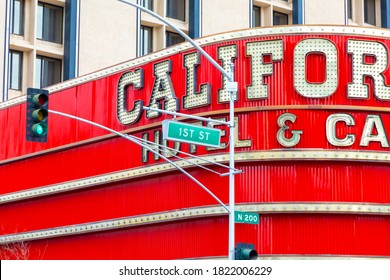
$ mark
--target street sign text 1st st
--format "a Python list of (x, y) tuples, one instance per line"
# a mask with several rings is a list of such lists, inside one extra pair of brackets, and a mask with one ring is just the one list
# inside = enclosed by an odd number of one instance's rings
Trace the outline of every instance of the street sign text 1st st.
[(162, 122), (163, 134), (163, 139), (165, 139), (182, 142), (198, 145), (208, 146), (213, 147), (220, 147), (221, 130), (204, 126), (195, 125), (176, 121), (165, 120)]

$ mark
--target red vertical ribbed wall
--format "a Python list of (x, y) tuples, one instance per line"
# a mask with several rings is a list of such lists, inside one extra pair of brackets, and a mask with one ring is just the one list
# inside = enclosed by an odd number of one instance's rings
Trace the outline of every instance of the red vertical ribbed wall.
[[(369, 99), (352, 99), (347, 96), (347, 85), (352, 82), (352, 55), (347, 53), (347, 41), (351, 39), (383, 44), (388, 52), (390, 48), (390, 40), (379, 32), (365, 35), (362, 29), (354, 35), (351, 28), (327, 27), (290, 27), (283, 32), (282, 28), (231, 32), (225, 36), (217, 35), (201, 42), (205, 50), (216, 60), (219, 47), (236, 45), (235, 78), (239, 85), (238, 100), (235, 104), (239, 141), (251, 140), (250, 146), (236, 149), (236, 153), (242, 156), (235, 165), (244, 172), (236, 177), (236, 204), (243, 205), (273, 204), (277, 207), (293, 203), (328, 205), (362, 205), (371, 204), (386, 207), (390, 204), (389, 161), (374, 158), (386, 156), (390, 149), (375, 141), (364, 147), (360, 143), (367, 115), (380, 115), (386, 133), (390, 132), (390, 101), (375, 99), (372, 79), (366, 78), (370, 90)], [(95, 127), (55, 115), (50, 115), (48, 143), (27, 143), (24, 136), (26, 107), (25, 101), (12, 105), (0, 107), (0, 160), (1, 196), (127, 170), (162, 166), (164, 162), (149, 155), (147, 163), (142, 161), (142, 149), (126, 140), (109, 134)], [(43, 230), (163, 212), (217, 205), (213, 198), (177, 170), (135, 177), (101, 182), (91, 187), (19, 199), (0, 203), (1, 236), (27, 232), (36, 233)], [(183, 219), (173, 219), (165, 222), (61, 236), (28, 239), (31, 259), (169, 259), (226, 256), (228, 239), (228, 215), (218, 215)], [(370, 214), (366, 212), (305, 211), (287, 212), (279, 210), (261, 212), (259, 225), (236, 224), (236, 241), (254, 243), (260, 255), (307, 255), (390, 256), (390, 215), (385, 213)], [(127, 88), (127, 101), (130, 110), (134, 100), (142, 100), (148, 106), (154, 83), (153, 68), (156, 62), (172, 60), (172, 84), (181, 106), (180, 112), (215, 118), (228, 118), (228, 103), (218, 103), (218, 90), (222, 87), (221, 76), (203, 57), (197, 69), (198, 85), (208, 83), (211, 87), (211, 105), (192, 109), (182, 109), (182, 99), (186, 91), (186, 72), (183, 66), (183, 55), (194, 52), (190, 47), (176, 52), (160, 51), (154, 59), (152, 54), (146, 61), (137, 60), (128, 68), (73, 81), (75, 85), (65, 82), (62, 89), (50, 88), (50, 109), (72, 114), (138, 137), (147, 134), (150, 141), (154, 141), (154, 132), (161, 129), (161, 121), (170, 117), (164, 116), (149, 120), (144, 112), (136, 125), (121, 125), (117, 117), (118, 81), (122, 74), (140, 68), (144, 71), (144, 87), (140, 89)], [(338, 87), (331, 96), (324, 98), (307, 98), (299, 94), (294, 87), (294, 49), (302, 39), (324, 38), (336, 45), (338, 61)], [(252, 79), (251, 58), (246, 55), (247, 42), (283, 40), (284, 56), (282, 61), (272, 62), (273, 73), (263, 78), (269, 89), (268, 99), (248, 100), (246, 91)], [(337, 135), (341, 138), (349, 133), (355, 135), (356, 141), (348, 147), (336, 147), (329, 143), (326, 134), (326, 121), (329, 116), (337, 113), (350, 114), (356, 122), (353, 126), (337, 125)], [(191, 167), (188, 171), (228, 205), (228, 178), (215, 175), (197, 167)], [(292, 148), (284, 147), (277, 141), (278, 117), (285, 113), (294, 114), (297, 118), (290, 129), (303, 131), (300, 142)], [(306, 77), (311, 82), (321, 83), (326, 78), (325, 71), (326, 60), (320, 52), (308, 56)], [(198, 146), (196, 156), (227, 156), (228, 148), (212, 151)], [(349, 157), (335, 158), (345, 152), (367, 155), (358, 160)], [(229, 130), (223, 126), (216, 126), (225, 132), (221, 142), (228, 144)], [(281, 151), (296, 153), (297, 158), (282, 158)], [(313, 156), (314, 151), (329, 151), (330, 157)], [(390, 84), (390, 72), (388, 66), (383, 74), (386, 84)], [(189, 152), (189, 144), (181, 143), (181, 151)], [(228, 172), (220, 167), (211, 167), (221, 173)], [(306, 151), (309, 159), (303, 158)]]

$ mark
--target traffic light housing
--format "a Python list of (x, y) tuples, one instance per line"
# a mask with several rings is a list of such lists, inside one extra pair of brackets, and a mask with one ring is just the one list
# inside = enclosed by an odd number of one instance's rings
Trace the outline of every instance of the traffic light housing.
[(258, 254), (256, 250), (255, 251), (254, 246), (253, 244), (245, 243), (237, 243), (236, 247), (235, 248), (235, 260), (256, 260), (258, 256)]
[(48, 124), (48, 112), (49, 94), (48, 90), (45, 90), (33, 88), (28, 88), (27, 91), (26, 129), (26, 140), (34, 142), (47, 142)]

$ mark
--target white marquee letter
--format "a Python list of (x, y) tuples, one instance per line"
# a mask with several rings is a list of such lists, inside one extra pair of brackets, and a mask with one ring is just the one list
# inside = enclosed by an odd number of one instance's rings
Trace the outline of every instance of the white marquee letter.
[(141, 116), (143, 104), (143, 100), (138, 100), (134, 102), (133, 110), (128, 111), (126, 107), (127, 101), (127, 97), (126, 90), (128, 86), (133, 85), (135, 89), (139, 89), (144, 86), (143, 73), (143, 69), (138, 69), (128, 73), (123, 74), (120, 79), (118, 85), (117, 98), (117, 116), (120, 123), (126, 125), (132, 124), (136, 122), (139, 118)]
[(336, 136), (336, 126), (337, 122), (344, 122), (347, 126), (351, 126), (355, 125), (355, 123), (354, 119), (351, 115), (347, 114), (332, 114), (327, 118), (326, 125), (326, 136), (329, 143), (335, 146), (352, 146), (355, 141), (355, 135), (351, 134), (347, 134), (345, 138), (341, 139)]
[[(366, 99), (369, 97), (368, 86), (364, 84), (364, 76), (370, 76), (374, 81), (374, 93), (377, 98), (381, 100), (390, 100), (390, 87), (385, 85), (383, 73), (388, 68), (388, 52), (386, 48), (382, 43), (371, 41), (366, 41), (348, 40), (347, 45), (347, 49), (348, 53), (352, 54), (352, 83), (348, 85), (348, 97)], [(365, 55), (375, 56), (375, 63), (365, 63)]]
[[(294, 50), (294, 84), (295, 88), (300, 95), (310, 98), (322, 98), (331, 96), (336, 91), (338, 84), (338, 56), (336, 47), (333, 42), (325, 39), (304, 39), (298, 43)], [(326, 58), (326, 77), (324, 83), (309, 83), (306, 79), (306, 56), (311, 53), (323, 53)]]
[[(275, 40), (273, 41), (265, 41), (248, 43), (246, 47), (246, 54), (251, 57), (251, 85), (247, 87), (247, 99), (251, 100), (255, 99), (268, 98), (268, 85), (263, 83), (263, 77), (268, 76), (273, 74), (273, 62), (283, 60), (283, 40)], [(262, 57), (266, 54), (270, 54), (272, 62), (265, 64)]]

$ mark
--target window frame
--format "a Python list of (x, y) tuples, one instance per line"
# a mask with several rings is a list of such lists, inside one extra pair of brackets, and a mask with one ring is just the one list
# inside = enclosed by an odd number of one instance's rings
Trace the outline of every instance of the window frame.
[[(154, 0), (141, 0), (140, 3), (141, 6), (146, 8), (152, 11), (153, 11), (154, 7)], [(149, 3), (150, 5), (148, 5)], [(150, 8), (148, 7), (150, 6)]]
[[(376, 26), (377, 21), (376, 12), (376, 0), (364, 0), (363, 6), (364, 10), (364, 23), (367, 24), (374, 26)], [(368, 9), (369, 4), (373, 4), (373, 12), (372, 10), (369, 16), (367, 7)], [(373, 22), (370, 22), (370, 21), (369, 17), (372, 16), (373, 14)], [(371, 1), (370, 3), (367, 1)]]
[[(252, 27), (261, 27), (261, 6), (259, 6), (253, 5), (252, 12)], [(258, 14), (259, 22), (258, 26), (255, 21), (255, 15)]]
[[(8, 89), (19, 91), (23, 90), (22, 89), (23, 73), (23, 52), (15, 50), (10, 49), (9, 52), (9, 56), (8, 75)], [(13, 76), (13, 72), (14, 74), (13, 67), (13, 55), (16, 54), (20, 55), (20, 58), (18, 66), (18, 83), (17, 88), (12, 87), (13, 83), (12, 84)]]
[[(167, 30), (165, 33), (165, 43), (166, 47), (174, 46), (175, 45), (185, 42), (185, 39), (178, 33), (170, 31)], [(168, 39), (169, 35), (175, 35), (175, 38), (179, 38), (180, 40), (181, 41), (173, 44), (168, 44)]]
[[(185, 22), (186, 22), (187, 18), (186, 7), (186, 0), (171, 0), (166, 0), (166, 17), (173, 19), (178, 20)], [(170, 12), (173, 6), (174, 6), (172, 2), (173, 1), (177, 1), (178, 4), (180, 1), (183, 3), (183, 18), (180, 17), (179, 13), (179, 9), (177, 9), (177, 16), (176, 18), (173, 12)]]
[[(153, 52), (153, 27), (144, 25), (141, 25), (140, 28), (140, 49), (139, 53), (141, 57), (142, 56)], [(144, 33), (146, 30), (150, 31), (150, 34), (148, 42), (148, 49), (145, 53), (145, 44), (144, 46), (145, 41), (144, 37)]]
[[(62, 81), (63, 69), (62, 70), (63, 65), (63, 61), (60, 59), (58, 59), (50, 57), (37, 54), (35, 60), (35, 69), (36, 67), (35, 76), (36, 74), (35, 81), (35, 87), (42, 88), (44, 88), (60, 82)], [(44, 74), (43, 76), (44, 67), (42, 67), (44, 61), (52, 61), (59, 62), (60, 67), (59, 68), (59, 81), (54, 81), (54, 83), (46, 84), (48, 85), (43, 85), (43, 80)], [(39, 59), (41, 60), (40, 65), (40, 71), (37, 71), (38, 58)], [(37, 84), (38, 72), (39, 74), (39, 84)]]
[[(65, 17), (64, 12), (64, 8), (60, 6), (53, 5), (45, 2), (38, 1), (37, 6), (37, 10), (40, 6), (41, 7), (43, 8), (42, 21), (42, 30), (38, 31), (39, 24), (38, 21), (39, 20), (38, 15), (38, 10), (37, 12), (37, 16), (36, 21), (37, 19), (36, 34), (36, 39), (44, 41), (59, 44), (63, 44), (64, 40), (64, 19)], [(58, 9), (61, 10), (61, 17), (62, 15), (61, 22), (61, 26), (58, 28), (61, 32), (60, 36), (60, 40), (57, 41), (53, 40), (48, 39), (50, 38), (45, 38), (45, 27), (44, 29), (45, 15), (46, 7), (53, 7)], [(41, 31), (42, 37), (43, 38), (39, 38), (38, 35)], [(46, 36), (48, 36), (47, 33)]]
[[(284, 13), (279, 11), (273, 10), (272, 13), (272, 22), (273, 26), (286, 25), (290, 24), (289, 23), (289, 14)], [(287, 19), (287, 23), (285, 24), (279, 24), (275, 25), (275, 14), (279, 14), (285, 16), (286, 16)]]
[[(10, 23), (10, 33), (13, 34), (23, 36), (24, 34), (24, 29), (25, 13), (24, 15), (25, 7), (25, 1), (23, 0), (12, 0), (11, 4)], [(15, 32), (15, 2), (19, 2), (20, 4), (20, 9), (18, 17), (19, 18), (18, 22), (19, 20), (20, 31), (19, 33)]]
[(352, 4), (353, 6), (352, 2), (353, 2), (352, 0), (348, 0), (347, 3), (347, 15), (349, 20), (353, 20), (353, 8)]

